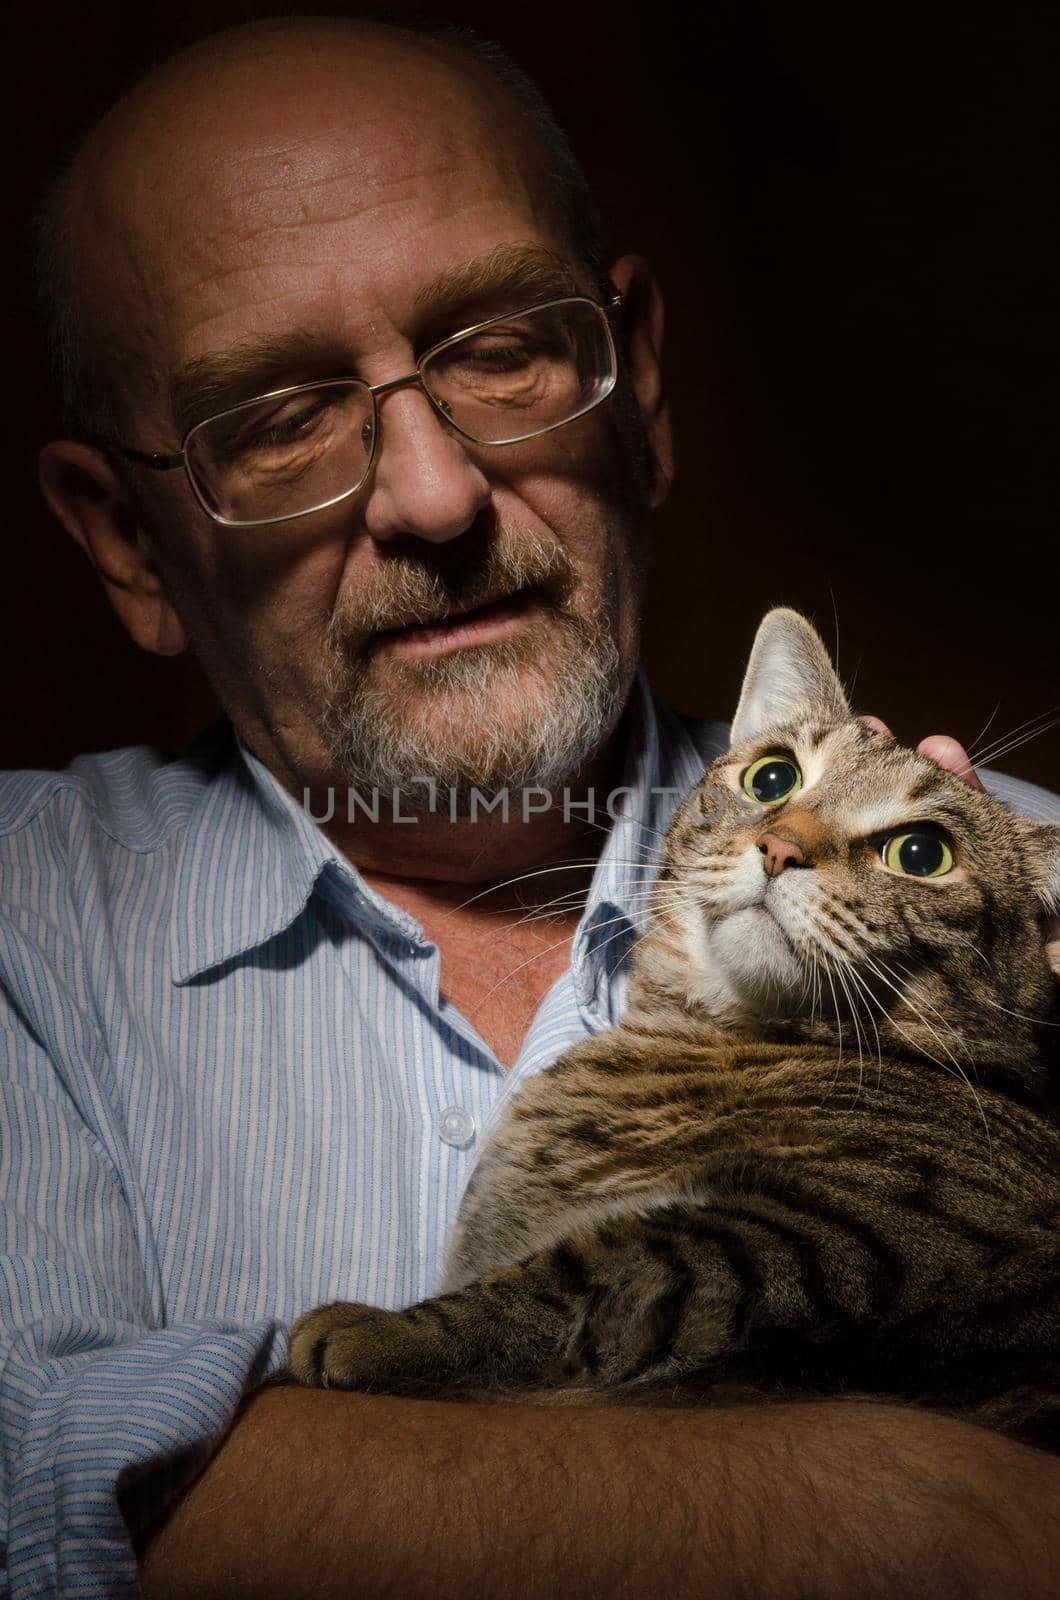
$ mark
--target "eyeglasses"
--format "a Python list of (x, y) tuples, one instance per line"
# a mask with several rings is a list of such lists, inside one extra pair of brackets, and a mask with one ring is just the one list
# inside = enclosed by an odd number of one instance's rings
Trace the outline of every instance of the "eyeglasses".
[(478, 444), (507, 445), (537, 437), (578, 418), (600, 404), (616, 386), (618, 362), (608, 316), (623, 303), (620, 294), (604, 305), (582, 295), (558, 299), (466, 328), (435, 345), (421, 357), (413, 373), (373, 386), (353, 376), (282, 388), (233, 406), (194, 425), (185, 435), (179, 454), (152, 454), (118, 446), (121, 456), (157, 471), (184, 469), (200, 506), (216, 523), (235, 528), (282, 522), (325, 509), (355, 494), (370, 476), (379, 430), (377, 398), (403, 387), (419, 385), (447, 428)]

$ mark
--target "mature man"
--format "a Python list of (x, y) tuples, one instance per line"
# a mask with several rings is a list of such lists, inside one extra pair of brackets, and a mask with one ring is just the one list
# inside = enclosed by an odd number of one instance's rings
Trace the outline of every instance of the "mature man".
[[(109, 113), (82, 147), (50, 209), (50, 286), (74, 436), (43, 451), (41, 480), (50, 505), (96, 566), (122, 622), (145, 650), (199, 652), (229, 719), (168, 767), (141, 750), (79, 761), (66, 774), (9, 778), (0, 801), (2, 1033), (6, 1125), (3, 1413), (11, 1593), (137, 1592), (165, 1595), (979, 1594), (1052, 1592), (1060, 1548), (1045, 1511), (1060, 1482), (1054, 1462), (974, 1429), (896, 1408), (811, 1406), (683, 1415), (469, 1407), (261, 1386), (283, 1368), (283, 1322), (335, 1295), (400, 1306), (426, 1293), (488, 1117), (520, 1080), (617, 1015), (653, 839), (725, 731), (670, 718), (635, 674), (647, 524), (671, 477), (670, 437), (658, 366), (662, 302), (641, 260), (604, 258), (577, 173), (526, 85), (438, 38), (356, 23), (318, 20), (257, 26), (211, 39), (158, 70)], [(625, 794), (620, 823), (590, 812), (590, 792)], [(1014, 785), (1024, 810), (1049, 798)]]

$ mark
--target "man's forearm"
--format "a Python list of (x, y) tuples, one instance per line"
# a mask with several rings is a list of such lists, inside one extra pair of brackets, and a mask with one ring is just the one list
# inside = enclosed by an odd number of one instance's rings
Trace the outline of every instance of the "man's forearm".
[(853, 1403), (683, 1411), (540, 1408), (447, 1404), (275, 1387), (254, 1394), (206, 1470), (147, 1541), (140, 1558), (146, 1599), (290, 1600), (425, 1595), (503, 1600), (675, 1596), (772, 1600), (929, 1597), (933, 1600), (1035, 1600), (1060, 1594), (1060, 1462), (979, 1430), (909, 1410)]

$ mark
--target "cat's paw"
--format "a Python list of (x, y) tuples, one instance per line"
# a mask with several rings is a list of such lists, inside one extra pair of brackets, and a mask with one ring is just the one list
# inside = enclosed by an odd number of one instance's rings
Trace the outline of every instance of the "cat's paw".
[(293, 1376), (303, 1385), (352, 1389), (370, 1389), (383, 1386), (386, 1379), (393, 1376), (394, 1334), (401, 1317), (398, 1313), (358, 1303), (334, 1302), (304, 1314), (292, 1325), (289, 1352), (289, 1367)]

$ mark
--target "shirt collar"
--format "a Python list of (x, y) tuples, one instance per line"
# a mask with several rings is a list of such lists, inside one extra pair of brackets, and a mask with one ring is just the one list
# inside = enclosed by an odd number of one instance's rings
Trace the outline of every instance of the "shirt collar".
[(217, 764), (203, 798), (185, 830), (176, 865), (171, 950), (173, 980), (181, 984), (260, 945), (288, 928), (301, 912), (322, 875), (329, 872), (344, 880), (352, 896), (368, 892), (352, 865), (339, 854), (326, 835), (261, 762), (241, 742), (229, 722), (224, 721), (217, 727)]
[[(212, 773), (201, 802), (184, 831), (176, 866), (171, 952), (173, 981), (181, 984), (260, 945), (288, 929), (323, 879), (365, 929), (414, 943), (423, 933), (414, 919), (371, 889), (311, 816), (223, 721), (210, 734)], [(608, 796), (594, 795), (596, 823), (609, 829), (572, 947), (572, 968), (578, 1001), (593, 1025), (606, 1026), (615, 1014), (614, 977), (646, 920), (646, 890), (657, 868), (662, 839), (681, 797), (702, 775), (705, 760), (686, 728), (657, 699), (640, 667), (627, 709), (627, 740), (620, 788)]]

